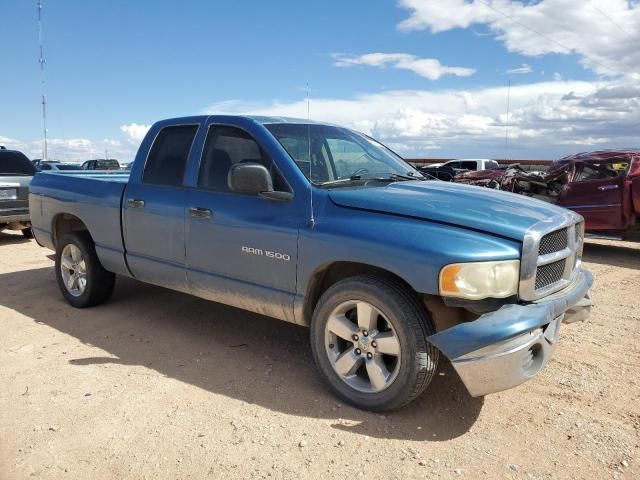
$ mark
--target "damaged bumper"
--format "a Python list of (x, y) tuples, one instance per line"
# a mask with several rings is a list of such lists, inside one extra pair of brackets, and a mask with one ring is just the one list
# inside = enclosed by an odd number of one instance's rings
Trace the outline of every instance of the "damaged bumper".
[(524, 382), (535, 376), (548, 362), (556, 347), (561, 324), (584, 320), (590, 315), (591, 301), (589, 291), (593, 281), (592, 276), (588, 271), (580, 270), (574, 282), (562, 291), (533, 303), (522, 305), (515, 304), (503, 306), (499, 310), (482, 315), (474, 321), (460, 324), (431, 336), (429, 340), (447, 356), (472, 396), (480, 396), (508, 389)]

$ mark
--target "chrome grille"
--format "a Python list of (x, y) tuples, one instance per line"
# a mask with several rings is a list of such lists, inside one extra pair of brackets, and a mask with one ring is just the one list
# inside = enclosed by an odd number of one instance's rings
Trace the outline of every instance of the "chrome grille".
[(519, 296), (524, 300), (533, 301), (555, 292), (567, 286), (574, 277), (574, 273), (579, 266), (582, 249), (583, 237), (583, 220), (577, 213), (569, 212), (565, 214), (560, 214), (540, 223), (536, 224), (526, 232), (522, 249)]
[(562, 279), (566, 264), (566, 258), (558, 261), (544, 265), (538, 267), (536, 271), (535, 289), (538, 290), (558, 282)]
[(564, 229), (558, 230), (545, 235), (541, 238), (538, 251), (538, 255), (545, 255), (557, 252), (567, 248), (568, 244), (568, 229)]

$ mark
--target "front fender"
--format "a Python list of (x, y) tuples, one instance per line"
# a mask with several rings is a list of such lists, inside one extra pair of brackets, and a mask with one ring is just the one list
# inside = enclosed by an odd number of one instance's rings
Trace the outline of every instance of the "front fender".
[(299, 280), (296, 293), (304, 295), (315, 272), (324, 266), (339, 261), (360, 263), (388, 271), (403, 279), (418, 293), (439, 295), (438, 276), (443, 266), (450, 263), (461, 262), (519, 259), (521, 243), (513, 240), (469, 229), (407, 217), (340, 207), (327, 200), (323, 206), (314, 227), (300, 231), (299, 256)]

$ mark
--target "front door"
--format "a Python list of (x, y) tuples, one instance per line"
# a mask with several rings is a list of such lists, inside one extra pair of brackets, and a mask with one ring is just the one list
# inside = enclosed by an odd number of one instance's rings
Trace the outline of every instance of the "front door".
[(559, 205), (577, 212), (585, 218), (587, 230), (617, 230), (625, 228), (625, 221), (623, 213), (623, 197), (625, 189), (624, 172), (595, 167), (585, 164), (578, 164), (573, 181), (564, 186), (559, 197)]
[(293, 300), (295, 295), (298, 232), (305, 211), (294, 201), (276, 201), (230, 191), (227, 185), (227, 177), (230, 166), (239, 162), (259, 162), (271, 172), (275, 190), (293, 192), (276, 166), (247, 131), (235, 127), (211, 125), (206, 138), (199, 170), (197, 187), (187, 193), (186, 216), (186, 251), (187, 275), (191, 294), (285, 320), (293, 321)]
[(150, 283), (182, 291), (188, 291), (186, 280), (185, 263), (185, 212), (186, 192), (183, 186), (184, 175), (188, 157), (198, 125), (165, 126), (158, 134), (152, 146), (140, 182), (134, 181), (127, 185), (123, 202), (123, 230), (128, 266), (135, 278)]

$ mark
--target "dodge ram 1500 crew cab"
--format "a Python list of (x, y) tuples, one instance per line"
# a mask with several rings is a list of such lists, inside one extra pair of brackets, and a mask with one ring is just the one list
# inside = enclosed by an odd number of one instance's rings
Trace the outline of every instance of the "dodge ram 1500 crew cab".
[(478, 396), (513, 387), (535, 376), (547, 363), (557, 345), (560, 324), (588, 317), (592, 275), (581, 267), (584, 222), (578, 214), (559, 207), (509, 193), (427, 179), (379, 142), (349, 129), (306, 121), (269, 117), (201, 116), (160, 121), (148, 130), (130, 172), (48, 172), (35, 175), (29, 201), (36, 241), (56, 251), (55, 271), (62, 295), (74, 307), (89, 307), (107, 300), (118, 274), (309, 327), (311, 346), (320, 374), (341, 399), (359, 407), (379, 411), (400, 407), (418, 396), (432, 380), (441, 354), (449, 358), (471, 395)]

